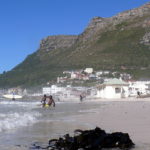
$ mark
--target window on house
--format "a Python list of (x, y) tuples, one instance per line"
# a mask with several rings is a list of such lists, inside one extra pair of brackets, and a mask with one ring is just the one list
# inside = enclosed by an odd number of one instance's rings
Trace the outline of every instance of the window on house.
[(115, 93), (121, 93), (121, 88), (115, 88)]

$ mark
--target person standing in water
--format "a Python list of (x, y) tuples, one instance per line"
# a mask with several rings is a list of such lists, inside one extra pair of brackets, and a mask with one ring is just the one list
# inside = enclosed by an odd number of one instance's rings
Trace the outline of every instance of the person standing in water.
[(46, 99), (47, 97), (44, 93), (44, 95), (41, 101), (43, 107), (45, 107), (46, 103)]
[(12, 93), (13, 97), (12, 100), (14, 101), (15, 100), (15, 96), (13, 95), (15, 95), (13, 91)]
[(52, 96), (50, 96), (52, 95), (48, 96), (48, 104), (50, 107), (53, 103), (53, 107), (55, 107), (55, 102)]

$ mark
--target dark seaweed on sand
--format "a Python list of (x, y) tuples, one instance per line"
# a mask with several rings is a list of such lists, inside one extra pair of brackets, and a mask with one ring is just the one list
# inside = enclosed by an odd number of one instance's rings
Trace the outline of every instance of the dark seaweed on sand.
[(47, 146), (43, 147), (39, 145), (35, 144), (31, 145), (33, 146), (29, 148), (32, 150), (34, 149), (38, 149), (57, 150), (100, 150), (109, 149), (109, 150), (113, 148), (114, 149), (119, 149), (128, 150), (134, 147), (134, 144), (127, 133), (117, 132), (111, 133), (107, 133), (103, 130), (98, 127), (94, 128), (96, 129), (90, 130), (83, 130), (85, 131), (78, 129), (79, 130), (75, 130), (75, 136), (71, 136), (68, 134), (64, 135), (64, 136), (57, 139), (53, 139), (49, 140), (49, 144)]

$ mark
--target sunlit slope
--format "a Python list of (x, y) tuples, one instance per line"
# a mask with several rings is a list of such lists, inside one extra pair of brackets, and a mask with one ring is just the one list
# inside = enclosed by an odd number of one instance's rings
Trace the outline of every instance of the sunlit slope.
[(43, 84), (49, 81), (56, 81), (56, 77), (61, 75), (63, 70), (68, 70), (81, 69), (87, 67), (92, 67), (96, 70), (118, 70), (124, 72), (128, 72), (133, 74), (135, 78), (150, 78), (150, 12), (150, 8), (149, 4), (137, 9), (125, 12), (111, 18), (103, 18), (97, 17), (92, 19), (92, 20), (84, 32), (79, 35), (64, 35), (50, 36), (46, 38), (41, 41), (39, 49), (34, 53), (30, 55), (20, 64), (10, 71), (1, 75), (0, 78), (0, 87), (9, 86), (34, 86)]

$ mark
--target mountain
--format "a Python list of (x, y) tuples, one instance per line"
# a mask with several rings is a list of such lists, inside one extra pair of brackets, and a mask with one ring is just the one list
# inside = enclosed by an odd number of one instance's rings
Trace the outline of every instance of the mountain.
[(42, 40), (41, 40), (39, 48), (36, 52), (28, 56), (25, 60), (10, 71), (0, 75), (0, 87), (25, 86), (33, 86), (40, 85), (49, 81), (53, 82), (57, 76), (61, 75), (62, 71), (66, 70), (75, 69), (81, 69), (87, 67), (92, 67), (96, 70), (116, 70), (130, 73), (134, 75), (134, 78), (150, 78), (150, 15), (150, 2), (140, 7), (120, 13), (115, 16), (108, 18), (94, 17), (89, 24), (85, 29), (80, 35), (63, 35), (49, 36)]

